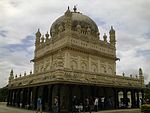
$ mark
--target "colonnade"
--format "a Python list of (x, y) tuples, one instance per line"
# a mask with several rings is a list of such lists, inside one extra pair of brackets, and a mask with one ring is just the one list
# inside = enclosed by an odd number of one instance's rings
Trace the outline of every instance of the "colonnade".
[[(42, 99), (42, 109), (45, 111), (52, 111), (53, 106), (54, 98), (56, 95), (58, 97), (60, 112), (67, 111), (71, 111), (72, 107), (72, 100), (73, 96), (76, 96), (79, 102), (84, 104), (84, 100), (89, 97), (93, 99), (96, 97), (97, 98), (99, 98), (99, 102), (102, 97), (106, 98), (105, 99), (105, 101), (104, 108), (100, 107), (99, 109), (116, 109), (125, 107), (126, 108), (138, 108), (140, 103), (140, 101), (139, 103), (140, 98), (144, 98), (144, 93), (142, 89), (141, 90), (137, 89), (119, 88), (109, 87), (91, 86), (83, 85), (63, 84), (53, 84), (49, 85), (45, 85), (30, 87), (21, 88), (9, 89), (8, 101), (7, 104), (8, 106), (12, 106), (29, 109), (36, 109), (36, 107), (37, 99), (40, 95)], [(111, 106), (106, 103), (110, 100), (111, 100)]]

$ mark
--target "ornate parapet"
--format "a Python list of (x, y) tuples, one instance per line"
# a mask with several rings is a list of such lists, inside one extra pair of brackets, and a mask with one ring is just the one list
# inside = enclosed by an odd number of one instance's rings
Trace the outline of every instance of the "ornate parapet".
[(36, 74), (29, 75), (14, 79), (9, 83), (9, 88), (24, 87), (30, 87), (35, 85), (44, 84), (62, 83), (71, 84), (77, 83), (78, 84), (84, 85), (88, 85), (90, 84), (100, 86), (115, 87), (119, 87), (136, 88), (144, 88), (144, 84), (141, 84), (141, 80), (138, 78), (134, 78), (121, 76), (115, 75), (117, 76), (112, 76), (107, 74), (97, 73), (93, 73), (84, 71), (80, 71), (78, 70), (74, 71), (69, 69), (57, 69), (53, 70), (41, 73), (34, 75)]
[[(65, 31), (60, 34), (60, 35), (55, 37), (53, 41), (50, 41), (46, 44), (41, 45), (38, 50), (35, 51), (35, 58), (42, 57), (47, 54), (51, 53), (58, 50), (58, 49), (63, 48), (70, 47), (76, 49), (80, 51), (81, 50), (82, 52), (86, 52), (92, 54), (94, 54), (99, 55), (97, 54), (103, 55), (109, 57), (116, 58), (116, 56), (115, 49), (110, 47), (108, 42), (108, 44), (105, 44), (103, 41), (99, 40), (94, 43), (95, 42), (89, 41), (88, 40), (88, 36), (84, 35), (79, 36), (77, 32), (75, 31), (69, 31), (71, 32), (70, 35), (71, 33), (70, 37), (67, 32), (68, 31)], [(82, 40), (83, 39), (85, 40)]]

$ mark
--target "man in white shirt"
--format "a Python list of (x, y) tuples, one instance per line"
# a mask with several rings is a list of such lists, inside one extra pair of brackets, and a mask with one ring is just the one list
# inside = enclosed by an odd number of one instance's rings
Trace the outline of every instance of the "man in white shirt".
[(98, 110), (98, 98), (95, 98), (94, 105), (96, 113)]

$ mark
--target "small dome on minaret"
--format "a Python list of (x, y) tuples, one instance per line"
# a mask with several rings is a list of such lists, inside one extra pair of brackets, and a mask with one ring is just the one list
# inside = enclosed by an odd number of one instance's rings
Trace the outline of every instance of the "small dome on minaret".
[(38, 31), (36, 33), (36, 37), (41, 37), (40, 29), (38, 29)]

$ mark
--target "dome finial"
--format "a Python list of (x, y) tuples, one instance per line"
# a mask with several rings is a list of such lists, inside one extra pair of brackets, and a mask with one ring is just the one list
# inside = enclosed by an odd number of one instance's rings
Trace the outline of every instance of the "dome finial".
[(107, 36), (105, 32), (103, 36), (104, 42), (107, 42)]
[(66, 12), (65, 11), (65, 15), (69, 15), (71, 13), (68, 5), (68, 8)]
[(78, 5), (74, 5), (74, 8), (73, 9), (75, 13), (77, 11), (77, 7), (76, 6)]
[(142, 76), (143, 74), (142, 68), (139, 68), (139, 75)]
[(115, 32), (114, 28), (113, 27), (112, 25), (110, 31), (111, 32)]
[(111, 29), (113, 29), (113, 26), (111, 26)]

